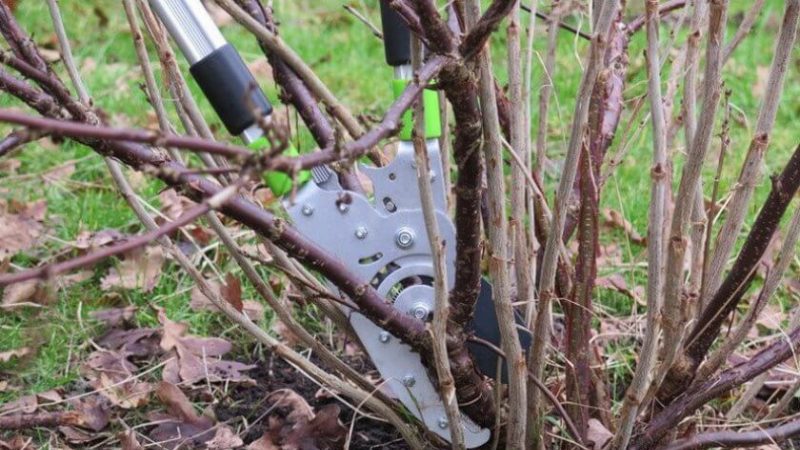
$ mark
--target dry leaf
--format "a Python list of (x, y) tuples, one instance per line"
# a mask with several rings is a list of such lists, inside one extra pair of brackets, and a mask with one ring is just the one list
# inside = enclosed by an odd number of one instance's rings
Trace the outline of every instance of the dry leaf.
[(271, 328), (272, 331), (282, 338), (282, 341), (287, 345), (291, 347), (296, 347), (301, 344), (299, 337), (288, 327), (280, 320), (275, 320)]
[(644, 294), (642, 286), (636, 286), (632, 290), (628, 288), (626, 280), (620, 274), (614, 274), (609, 276), (597, 278), (595, 283), (597, 287), (609, 289), (620, 293), (627, 296), (637, 302), (637, 303), (644, 304), (642, 298)]
[(158, 309), (158, 318), (163, 327), (163, 333), (160, 345), (163, 350), (168, 352), (167, 357), (174, 357), (166, 363), (162, 373), (162, 379), (173, 383), (182, 382), (193, 383), (204, 379), (213, 382), (231, 381), (236, 382), (253, 382), (250, 378), (241, 373), (256, 366), (220, 359), (223, 355), (231, 350), (231, 343), (221, 338), (204, 338), (186, 335), (187, 325), (175, 322), (166, 317), (163, 309)]
[(294, 391), (287, 389), (283, 389), (272, 393), (267, 397), (277, 401), (270, 407), (278, 412), (269, 417), (269, 429), (262, 438), (257, 441), (257, 446), (247, 448), (254, 450), (278, 448), (283, 450), (296, 449), (310, 449), (331, 450), (340, 448), (346, 436), (346, 429), (339, 420), (340, 409), (338, 405), (332, 404), (326, 405), (316, 414), (304, 399)]
[(120, 441), (122, 450), (144, 450), (144, 448), (138, 441), (136, 437), (136, 433), (132, 430), (129, 429), (125, 431), (120, 433), (117, 436)]
[[(219, 312), (219, 310), (202, 292), (198, 286), (195, 286), (191, 292), (190, 308), (196, 311), (203, 310)], [(253, 322), (258, 322), (264, 318), (264, 307), (258, 302), (251, 300), (246, 300), (242, 302), (243, 311)], [(212, 280), (205, 280), (212, 291), (222, 296), (222, 287), (219, 282)], [(241, 293), (239, 293), (239, 299), (241, 299)]]
[(126, 237), (124, 234), (116, 230), (110, 229), (106, 229), (95, 232), (85, 231), (78, 234), (75, 241), (72, 245), (76, 248), (84, 250), (92, 250), (100, 248), (107, 245), (113, 244), (122, 240)]
[(591, 417), (588, 422), (587, 440), (593, 444), (593, 449), (601, 449), (615, 436), (598, 420)]
[(17, 171), (21, 165), (21, 163), (18, 159), (10, 158), (4, 158), (0, 160), (0, 172), (3, 172), (9, 175), (16, 175)]
[(140, 289), (144, 292), (150, 292), (155, 286), (160, 278), (164, 261), (163, 251), (161, 247), (156, 246), (143, 249), (139, 249), (127, 255), (125, 259), (116, 267), (112, 267), (109, 272), (101, 281), (101, 289), (106, 290), (118, 288), (123, 289)]
[(99, 391), (101, 395), (108, 399), (111, 403), (124, 409), (136, 408), (147, 403), (151, 389), (150, 383), (140, 381), (133, 377), (138, 368), (127, 359), (126, 353), (108, 350), (94, 352), (90, 354), (83, 366), (83, 375), (88, 379), (91, 386)]
[(0, 352), (0, 362), (7, 362), (14, 358), (19, 358), (23, 357), (27, 355), (31, 352), (31, 348), (26, 347), (25, 347), (3, 352)]
[(208, 450), (229, 450), (243, 446), (243, 440), (237, 435), (227, 426), (217, 426), (215, 436), (205, 444)]
[(58, 183), (70, 178), (75, 171), (75, 160), (70, 160), (41, 174), (44, 183)]
[(33, 439), (17, 435), (12, 438), (8, 441), (0, 440), (0, 449), (5, 450), (36, 450), (32, 443)]
[(168, 414), (151, 418), (160, 421), (158, 426), (150, 432), (149, 437), (156, 442), (160, 442), (167, 448), (174, 448), (181, 447), (185, 444), (200, 445), (210, 440), (214, 435), (213, 429), (214, 425), (213, 420), (207, 417), (198, 415), (189, 400), (179, 388), (171, 383), (161, 382), (156, 391), (156, 395), (167, 408)]
[(133, 318), (137, 309), (136, 306), (129, 306), (121, 308), (112, 308), (90, 312), (90, 316), (110, 327), (115, 327), (131, 321)]
[(18, 205), (13, 203), (9, 206), (0, 202), (0, 260), (5, 259), (25, 250), (32, 248), (37, 242), (43, 231), (43, 223), (46, 213), (46, 200), (41, 200), (30, 204)]
[(158, 330), (153, 328), (141, 328), (126, 330), (114, 328), (110, 330), (96, 341), (99, 345), (110, 350), (119, 350), (129, 355), (140, 357), (154, 355), (161, 353), (159, 343), (160, 339)]
[(239, 280), (234, 275), (230, 273), (226, 275), (226, 283), (220, 287), (220, 293), (223, 299), (233, 306), (237, 311), (242, 312), (243, 306), (241, 296), (241, 285)]
[(612, 209), (605, 208), (602, 212), (603, 216), (604, 224), (614, 229), (617, 229), (627, 236), (632, 243), (639, 245), (646, 245), (646, 239), (639, 234), (635, 229), (632, 223), (625, 218), (620, 212)]

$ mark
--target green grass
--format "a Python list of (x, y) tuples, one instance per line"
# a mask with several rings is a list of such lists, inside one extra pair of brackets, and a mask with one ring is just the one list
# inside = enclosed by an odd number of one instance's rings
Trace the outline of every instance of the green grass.
[[(20, 391), (0, 394), (0, 403), (22, 393), (42, 391), (74, 381), (82, 357), (90, 350), (85, 341), (100, 332), (88, 313), (112, 305), (140, 305), (140, 325), (156, 325), (155, 313), (148, 305), (164, 306), (172, 319), (189, 323), (194, 334), (219, 334), (243, 341), (242, 335), (216, 314), (192, 312), (188, 306), (190, 280), (170, 263), (157, 287), (150, 293), (123, 291), (112, 295), (98, 288), (105, 266), (98, 268), (94, 278), (56, 294), (53, 304), (41, 309), (3, 311), (0, 315), (0, 352), (28, 345), (36, 350), (33, 356), (0, 365), (0, 369)], [(21, 201), (47, 199), (49, 234), (57, 239), (46, 239), (44, 249), (14, 258), (14, 265), (29, 266), (64, 246), (60, 241), (72, 241), (79, 232), (115, 228), (131, 234), (143, 230), (133, 214), (113, 189), (103, 161), (90, 150), (72, 142), (57, 146), (32, 144), (13, 157), (21, 160), (20, 174), (35, 174), (31, 176), (0, 174), (0, 196)], [(378, 118), (390, 102), (390, 69), (383, 64), (382, 44), (363, 25), (343, 10), (341, 1), (274, 1), (283, 37), (311, 66), (353, 113)], [(153, 126), (141, 85), (142, 81), (126, 22), (118, 1), (105, 0), (93, 2), (61, 2), (76, 58), (96, 104), (109, 114), (111, 124), (130, 126)], [(735, 182), (751, 136), (760, 100), (751, 92), (758, 81), (757, 67), (769, 67), (783, 3), (778, 0), (769, 0), (751, 36), (742, 43), (723, 73), (734, 112), (730, 150), (722, 180), (722, 193)], [(648, 122), (644, 133), (629, 143), (631, 151), (605, 187), (602, 206), (621, 210), (642, 235), (646, 229), (650, 186), (649, 167), (651, 148)], [(563, 32), (560, 36), (556, 71), (551, 75), (557, 92), (550, 113), (549, 156), (556, 161), (563, 156), (575, 101), (575, 92), (581, 75), (576, 54), (585, 55), (586, 44)], [(796, 122), (800, 119), (800, 68), (796, 46), (765, 167), (765, 174), (780, 169), (797, 142)], [(53, 45), (54, 37), (44, 2), (23, 1), (17, 15), (38, 43)], [(647, 87), (643, 64), (644, 34), (638, 33), (630, 46), (631, 66), (625, 99), (644, 94)], [(230, 24), (223, 30), (249, 63), (264, 58), (253, 39), (240, 28)], [(630, 300), (600, 289), (596, 300), (599, 305), (619, 316), (631, 313)], [(48, 186), (36, 175), (75, 159), (75, 171), (67, 180)], [(494, 40), (493, 55), (501, 83), (505, 83), (505, 50), (500, 35)], [(157, 207), (160, 182), (147, 181), (137, 189), (143, 200)], [(376, 23), (380, 23), (375, 0), (350, 2)], [(622, 243), (625, 258), (631, 263), (643, 262), (642, 249)], [(753, 216), (770, 189), (765, 176), (754, 197)], [(222, 129), (195, 85), (191, 85), (207, 117), (218, 131)], [(630, 285), (646, 283), (643, 269), (625, 270)], [(272, 79), (260, 79), (271, 100), (277, 101), (277, 91)], [(749, 6), (747, 1), (734, 1), (730, 16), (734, 19)], [(536, 52), (545, 51), (542, 22), (537, 24)], [(234, 266), (213, 250), (208, 255), (225, 270)], [(19, 106), (10, 97), (1, 96), (0, 107)], [(311, 147), (307, 133), (301, 131), (301, 146)], [(715, 160), (719, 142), (717, 138), (713, 144), (709, 159)], [(533, 87), (538, 86), (541, 67), (535, 66)], [(552, 193), (557, 179), (551, 175), (545, 182)], [(624, 129), (631, 115), (629, 110), (624, 113), (620, 130)], [(604, 236), (605, 242), (622, 239), (619, 234)], [(109, 20), (105, 24), (95, 10), (102, 10)], [(629, 371), (633, 363), (626, 359), (620, 366)], [(618, 135), (610, 151), (614, 152), (622, 140)], [(245, 297), (255, 298), (248, 285)], [(705, 178), (713, 176), (710, 164)], [(10, 128), (0, 125), (0, 135)], [(63, 75), (61, 63), (54, 68)], [(728, 36), (736, 30), (732, 23)]]

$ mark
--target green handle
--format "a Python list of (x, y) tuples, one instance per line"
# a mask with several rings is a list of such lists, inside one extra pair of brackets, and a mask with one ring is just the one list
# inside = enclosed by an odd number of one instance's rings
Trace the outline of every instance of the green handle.
[[(288, 175), (282, 172), (277, 172), (271, 171), (265, 173), (263, 179), (268, 188), (271, 190), (276, 197), (280, 197), (289, 193), (292, 189), (292, 178)], [(252, 142), (249, 147), (253, 149), (262, 149), (270, 145), (264, 136)], [(297, 182), (301, 185), (308, 181), (311, 176), (310, 171), (304, 170), (298, 173), (296, 177)], [(287, 156), (298, 156), (300, 152), (295, 148), (290, 146), (283, 154)]]
[[(423, 93), (424, 119), (425, 125), (425, 136), (427, 139), (436, 138), (441, 136), (441, 123), (438, 94), (436, 91), (426, 89)], [(409, 141), (412, 137), (413, 124), (412, 111), (408, 110), (403, 116), (402, 121), (402, 128), (399, 136), (402, 140)], [(394, 79), (392, 86), (395, 98), (399, 97), (406, 87), (409, 81), (400, 79)]]

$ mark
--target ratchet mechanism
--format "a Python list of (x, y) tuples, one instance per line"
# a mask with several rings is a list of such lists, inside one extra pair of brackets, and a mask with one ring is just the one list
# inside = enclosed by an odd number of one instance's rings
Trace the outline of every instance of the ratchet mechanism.
[[(284, 204), (295, 227), (319, 246), (338, 255), (351, 270), (367, 281), (397, 309), (420, 320), (430, 321), (434, 310), (433, 261), (422, 212), (411, 133), (411, 111), (406, 114), (395, 158), (385, 167), (358, 166), (372, 183), (372, 195), (346, 190), (350, 203), (341, 202), (343, 190), (335, 173), (325, 166), (312, 168), (309, 182), (298, 189), (293, 201), (286, 199)], [(229, 132), (240, 137), (249, 145), (264, 147), (263, 132), (257, 123), (270, 117), (272, 107), (237, 52), (224, 38), (199, 0), (150, 0), (151, 5), (191, 65), (190, 71)], [(352, 325), (366, 351), (388, 386), (401, 403), (431, 431), (449, 442), (450, 428), (443, 403), (419, 355), (407, 345), (360, 314), (347, 310)], [(427, 147), (436, 216), (445, 245), (448, 290), (453, 288), (455, 268), (455, 227), (447, 213), (446, 196), (438, 139), (441, 134), (437, 93), (426, 90), (423, 95)], [(410, 32), (398, 15), (381, 0), (386, 60), (394, 69), (393, 89), (398, 96), (412, 75), (410, 63)], [(499, 332), (492, 302), (491, 285), (484, 279), (471, 330), (482, 339), (499, 345)], [(461, 421), (467, 448), (479, 447), (490, 439), (490, 430), (479, 426), (463, 415)], [(487, 346), (471, 345), (472, 352), (483, 373), (493, 377), (497, 372), (498, 358)], [(266, 182), (277, 196), (291, 191), (291, 179), (283, 174), (268, 174)], [(530, 344), (530, 335), (520, 334), (526, 349)]]

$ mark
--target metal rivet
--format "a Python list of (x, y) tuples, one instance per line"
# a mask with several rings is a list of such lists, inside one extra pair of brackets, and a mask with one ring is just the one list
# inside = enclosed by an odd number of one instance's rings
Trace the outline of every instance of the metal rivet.
[(444, 417), (440, 417), (437, 423), (439, 428), (442, 429), (446, 429), (449, 425), (448, 419)]
[(349, 206), (347, 203), (343, 202), (339, 202), (338, 206), (338, 210), (342, 213), (348, 212)]
[(306, 216), (310, 216), (313, 214), (314, 210), (314, 208), (309, 205), (304, 205), (302, 208), (302, 214)]
[(379, 335), (379, 341), (382, 343), (387, 343), (389, 342), (391, 337), (390, 333), (389, 333), (385, 331), (381, 331)]
[(362, 226), (363, 227), (358, 227), (355, 231), (355, 235), (358, 239), (362, 240), (366, 238), (368, 234), (368, 232), (367, 228)]
[(415, 236), (413, 230), (409, 228), (403, 227), (396, 232), (396, 244), (401, 248), (408, 248), (413, 245)]
[(412, 387), (415, 385), (416, 381), (415, 377), (411, 375), (407, 375), (403, 377), (402, 382), (404, 386), (408, 387)]

